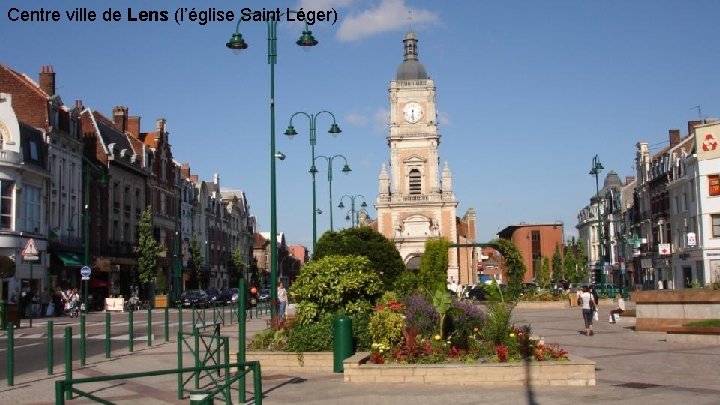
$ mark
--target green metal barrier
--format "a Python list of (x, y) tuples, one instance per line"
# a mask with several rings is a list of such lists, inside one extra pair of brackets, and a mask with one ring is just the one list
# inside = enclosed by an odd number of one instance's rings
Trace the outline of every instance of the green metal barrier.
[(86, 314), (82, 313), (80, 316), (80, 360), (82, 366), (86, 365)]
[(152, 343), (152, 308), (149, 306), (147, 310), (147, 343), (148, 347), (151, 347)]
[(111, 315), (108, 311), (105, 314), (105, 358), (110, 358), (111, 354)]
[(128, 315), (128, 348), (129, 352), (133, 352), (134, 346), (134, 329), (133, 325), (134, 321), (134, 312), (132, 308), (131, 308)]
[(53, 321), (49, 319), (47, 323), (46, 342), (47, 368), (48, 376), (53, 374), (54, 359), (53, 334)]
[(205, 314), (206, 316), (205, 308), (200, 308), (193, 305), (191, 308), (193, 316), (192, 317), (192, 323), (193, 327), (200, 325), (204, 327), (206, 325), (206, 321)]
[[(72, 389), (72, 384), (68, 382), (72, 380), (72, 327), (68, 326), (69, 327), (65, 327), (65, 336), (64, 334), (65, 342), (65, 379), (68, 383), (68, 388)], [(69, 390), (65, 392), (67, 401), (72, 399), (72, 391)]]
[[(130, 373), (107, 376), (60, 380), (55, 380), (55, 405), (64, 405), (66, 400), (71, 399), (73, 394), (104, 404), (111, 404), (113, 403), (88, 392), (81, 390), (76, 387), (82, 384), (132, 379), (163, 375), (187, 373), (197, 373), (202, 371), (223, 370), (228, 370), (232, 367), (237, 367), (237, 372), (229, 373), (224, 380), (213, 389), (208, 389), (208, 397), (200, 403), (207, 403), (218, 394), (229, 391), (231, 386), (242, 377), (251, 372), (253, 373), (253, 388), (254, 404), (262, 405), (262, 384), (260, 363), (256, 361), (245, 362), (228, 363), (210, 366), (166, 369), (146, 372)], [(93, 393), (102, 392), (93, 387)], [(180, 400), (185, 398), (181, 395)]]
[(7, 327), (7, 303), (4, 301), (0, 301), (0, 329), (5, 330)]
[(164, 310), (164, 338), (165, 342), (169, 342), (169, 308), (166, 306)]
[[(194, 369), (198, 370), (185, 379), (184, 373), (178, 373), (178, 399), (182, 399), (185, 392), (192, 392), (186, 388), (187, 384), (192, 380), (194, 390), (198, 390), (201, 386), (201, 378), (209, 378), (211, 383), (216, 386), (220, 383), (221, 373), (221, 369), (217, 368), (217, 375), (213, 377), (212, 373), (206, 371), (204, 376), (199, 369), (211, 363), (217, 365), (226, 364), (226, 379), (229, 374), (229, 338), (220, 336), (220, 329), (221, 323), (213, 325), (208, 325), (206, 328), (214, 327), (213, 334), (207, 334), (201, 333), (200, 328), (193, 328), (193, 333), (178, 332), (178, 369), (183, 369), (183, 346), (187, 347), (190, 351), (193, 357), (194, 365)], [(226, 403), (231, 403), (230, 389), (228, 385), (228, 389), (221, 391)], [(241, 401), (245, 400), (240, 396)], [(201, 348), (204, 349), (201, 354)]]

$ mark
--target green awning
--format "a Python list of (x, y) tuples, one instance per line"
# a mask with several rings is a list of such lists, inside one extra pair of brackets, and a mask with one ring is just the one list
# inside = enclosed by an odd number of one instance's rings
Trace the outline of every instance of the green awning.
[(83, 265), (82, 261), (79, 255), (74, 253), (68, 252), (54, 252), (55, 255), (63, 262), (64, 266), (82, 267)]

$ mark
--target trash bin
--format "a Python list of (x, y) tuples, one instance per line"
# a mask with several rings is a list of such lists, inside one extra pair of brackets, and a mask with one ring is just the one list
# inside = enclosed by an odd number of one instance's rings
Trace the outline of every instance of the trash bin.
[[(206, 391), (191, 391), (189, 397), (191, 405), (197, 405), (202, 403), (207, 404), (214, 405), (214, 398), (208, 398), (210, 394)], [(207, 399), (204, 403), (203, 401)]]
[(337, 316), (333, 322), (333, 347), (334, 373), (341, 373), (344, 371), (343, 362), (345, 359), (353, 355), (352, 338), (352, 319), (346, 316)]

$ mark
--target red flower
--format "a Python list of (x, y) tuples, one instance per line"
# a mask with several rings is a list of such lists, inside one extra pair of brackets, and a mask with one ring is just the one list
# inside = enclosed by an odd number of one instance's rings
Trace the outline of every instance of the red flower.
[(509, 350), (507, 346), (503, 345), (496, 345), (495, 347), (498, 358), (500, 362), (507, 362)]

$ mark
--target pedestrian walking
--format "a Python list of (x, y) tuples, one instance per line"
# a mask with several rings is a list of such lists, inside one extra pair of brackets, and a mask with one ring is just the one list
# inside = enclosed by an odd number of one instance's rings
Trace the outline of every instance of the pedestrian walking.
[(285, 320), (287, 304), (288, 302), (288, 298), (286, 289), (285, 289), (282, 281), (279, 281), (277, 288), (277, 295), (279, 307), (278, 310), (278, 315), (280, 320), (283, 321)]
[(48, 316), (48, 307), (50, 303), (50, 295), (48, 290), (44, 289), (40, 294), (40, 316)]
[(592, 294), (587, 286), (584, 286), (578, 300), (578, 305), (580, 305), (582, 309), (582, 313), (585, 325), (586, 333), (587, 336), (593, 336), (594, 334), (592, 329), (593, 323), (593, 317), (595, 309), (595, 302)]

